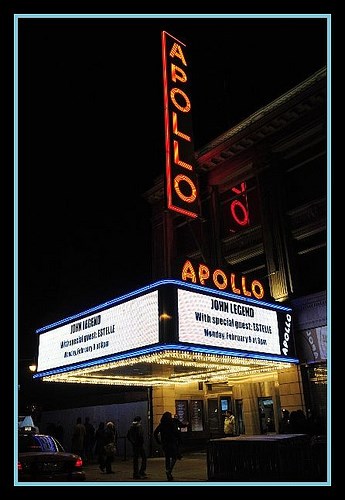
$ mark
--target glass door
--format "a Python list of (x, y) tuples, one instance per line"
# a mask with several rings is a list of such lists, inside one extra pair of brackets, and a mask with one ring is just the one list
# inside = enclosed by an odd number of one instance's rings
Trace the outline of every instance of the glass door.
[(260, 425), (260, 430), (261, 434), (265, 434), (271, 432), (275, 432), (274, 414), (274, 410), (273, 401), (272, 397), (258, 397), (258, 405)]
[(241, 399), (236, 399), (235, 402), (235, 408), (236, 428), (236, 434), (240, 435), (241, 434), (245, 434), (245, 426), (243, 416), (243, 400)]
[(211, 437), (216, 436), (219, 434), (219, 418), (218, 403), (218, 399), (208, 399), (208, 422), (209, 430)]

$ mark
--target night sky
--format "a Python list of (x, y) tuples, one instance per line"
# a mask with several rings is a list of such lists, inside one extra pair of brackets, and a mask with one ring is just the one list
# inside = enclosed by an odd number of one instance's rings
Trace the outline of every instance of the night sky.
[(18, 131), (19, 149), (18, 204), (18, 344), (20, 358), (28, 358), (37, 353), (36, 329), (147, 284), (151, 281), (151, 232), (150, 209), (142, 195), (165, 170), (162, 72), (161, 61), (161, 31), (166, 30), (186, 43), (190, 65), (194, 142), (196, 151), (229, 128), (292, 88), (327, 63), (327, 19), (298, 18), (247, 19), (53, 19), (20, 19), (19, 24), (19, 110)]

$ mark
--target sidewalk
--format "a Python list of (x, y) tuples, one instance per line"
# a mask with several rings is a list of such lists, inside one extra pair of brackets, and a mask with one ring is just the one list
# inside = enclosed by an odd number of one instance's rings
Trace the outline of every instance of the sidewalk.
[(167, 485), (189, 482), (198, 482), (207, 481), (207, 470), (206, 453), (199, 452), (185, 454), (182, 459), (177, 461), (173, 471), (174, 481), (168, 482), (165, 473), (165, 468), (164, 457), (152, 458), (147, 458), (147, 466), (146, 473), (148, 478), (144, 480), (137, 480), (133, 479), (133, 463), (131, 457), (124, 460), (120, 457), (116, 457), (112, 465), (114, 474), (107, 474), (101, 472), (97, 463), (89, 464), (85, 465), (84, 469), (86, 474), (86, 482), (98, 483), (105, 482), (109, 482), (115, 485), (119, 483), (133, 483), (140, 486), (158, 483), (162, 486), (163, 481)]

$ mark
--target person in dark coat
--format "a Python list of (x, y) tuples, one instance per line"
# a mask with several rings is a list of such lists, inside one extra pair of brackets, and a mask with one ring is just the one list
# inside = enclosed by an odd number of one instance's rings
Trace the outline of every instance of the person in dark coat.
[(110, 454), (105, 452), (105, 446), (111, 443), (115, 446), (113, 447), (116, 448), (116, 438), (117, 434), (115, 431), (115, 426), (113, 422), (107, 422), (104, 432), (104, 441), (103, 452), (104, 460), (102, 463), (103, 467), (100, 467), (103, 472), (105, 468), (107, 474), (113, 474), (114, 472), (112, 469), (112, 463), (115, 457), (115, 454)]
[(307, 426), (307, 422), (306, 417), (304, 413), (300, 408), (299, 410), (291, 412), (289, 421), (290, 423), (290, 432), (294, 434), (303, 434), (308, 432)]
[(82, 421), (81, 417), (77, 417), (77, 422), (75, 426), (73, 431), (72, 438), (71, 451), (76, 454), (83, 458), (84, 458), (84, 441), (86, 433), (85, 427)]
[(177, 457), (179, 460), (182, 459), (181, 446), (182, 444), (181, 429), (184, 428), (188, 427), (188, 422), (184, 423), (185, 422), (180, 421), (177, 414), (174, 414), (173, 421), (174, 424), (176, 428), (178, 436), (178, 448)]
[(84, 424), (86, 432), (84, 440), (84, 451), (85, 461), (87, 462), (91, 462), (93, 458), (93, 451), (94, 441), (95, 431), (94, 427), (90, 422), (89, 417), (86, 417), (85, 420)]
[(105, 437), (105, 424), (104, 422), (100, 422), (98, 428), (95, 433), (95, 455), (97, 455), (98, 459), (99, 467), (103, 473), (105, 470), (105, 458), (106, 458), (104, 453)]
[(290, 422), (289, 417), (290, 419), (290, 413), (288, 410), (284, 409), (282, 411), (282, 418), (279, 425), (279, 432), (282, 434), (289, 434), (290, 432)]
[[(147, 461), (146, 454), (144, 446), (144, 435), (140, 416), (136, 416), (133, 421), (127, 433), (127, 439), (131, 442), (133, 451), (133, 479), (143, 479), (147, 478), (146, 471)], [(139, 468), (139, 456), (141, 460), (140, 470)]]
[(157, 443), (162, 445), (163, 450), (165, 457), (165, 466), (168, 482), (173, 480), (172, 472), (176, 462), (178, 456), (179, 450), (179, 436), (177, 428), (173, 421), (172, 414), (169, 412), (165, 412), (162, 417), (160, 423), (154, 431), (154, 437)]

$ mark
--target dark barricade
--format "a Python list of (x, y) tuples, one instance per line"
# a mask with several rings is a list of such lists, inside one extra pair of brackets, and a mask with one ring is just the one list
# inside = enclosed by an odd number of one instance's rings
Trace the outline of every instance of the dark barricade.
[(313, 479), (316, 481), (327, 481), (327, 441), (325, 435), (319, 435), (317, 436), (313, 436), (311, 440), (312, 467)]
[(311, 447), (310, 436), (303, 434), (279, 434), (271, 435), (241, 436), (210, 440), (207, 449), (207, 459), (208, 481), (268, 482), (296, 481), (301, 482), (315, 480), (314, 464)]

